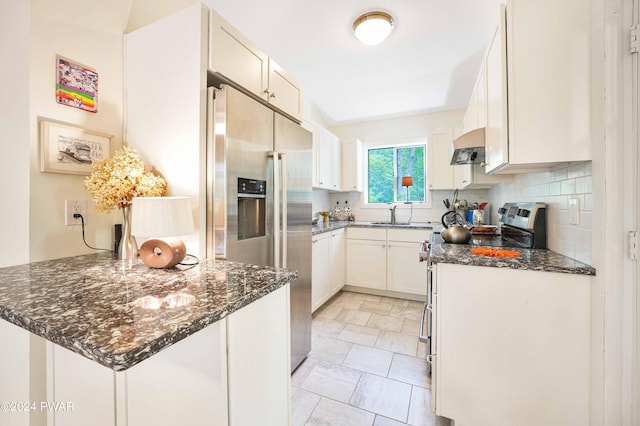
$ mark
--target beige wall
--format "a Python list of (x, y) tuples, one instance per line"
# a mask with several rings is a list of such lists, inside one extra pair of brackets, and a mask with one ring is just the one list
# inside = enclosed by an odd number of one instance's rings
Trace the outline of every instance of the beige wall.
[(29, 82), (28, 78), (29, 60), (29, 3), (18, 1), (9, 2), (3, 1), (0, 5), (0, 25), (3, 35), (0, 39), (0, 54), (3, 59), (2, 71), (3, 91), (0, 101), (0, 143), (3, 152), (0, 169), (0, 229), (5, 243), (0, 250), (0, 266), (7, 266), (29, 262), (29, 167)]
[[(96, 213), (90, 196), (83, 186), (84, 176), (55, 173), (40, 172), (38, 117), (61, 121), (113, 135), (113, 149), (122, 146), (123, 84), (122, 58), (123, 48), (122, 23), (117, 23), (117, 13), (112, 19), (112, 29), (102, 27), (93, 27), (90, 19), (66, 19), (52, 2), (32, 1), (31, 24), (29, 87), (30, 91), (29, 125), (30, 155), (29, 163), (30, 175), (30, 260), (35, 261), (94, 252), (83, 245), (80, 225), (64, 226), (65, 200), (87, 200), (87, 212), (85, 234), (88, 243), (96, 247), (113, 248), (113, 224), (119, 222), (120, 217), (115, 213), (110, 215)], [(95, 69), (99, 75), (98, 113), (91, 113), (56, 103), (55, 96), (56, 75), (55, 70), (56, 53)], [(122, 3), (115, 3), (110, 8), (125, 7)], [(126, 16), (127, 9), (121, 14)]]

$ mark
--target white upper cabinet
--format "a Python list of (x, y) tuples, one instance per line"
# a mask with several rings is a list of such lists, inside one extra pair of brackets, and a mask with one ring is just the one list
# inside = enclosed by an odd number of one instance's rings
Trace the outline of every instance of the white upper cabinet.
[(445, 129), (433, 133), (429, 136), (427, 149), (428, 151), (428, 186), (429, 190), (445, 190), (454, 189), (454, 167), (450, 165), (452, 153), (453, 133), (452, 129)]
[(498, 28), (488, 47), (486, 59), (487, 93), (487, 123), (486, 130), (487, 172), (518, 172), (549, 169), (553, 164), (591, 160), (590, 121), (590, 10), (581, 0), (509, 0), (501, 9)]
[(280, 67), (249, 40), (213, 10), (210, 10), (209, 41), (209, 69), (231, 83), (265, 101), (286, 114), (299, 121), (302, 119), (302, 91), (298, 83)]
[(340, 191), (342, 188), (342, 152), (341, 143), (338, 137), (320, 125), (304, 121), (302, 126), (313, 133), (313, 162), (314, 166), (312, 187)]
[(269, 59), (269, 71), (268, 88), (267, 90), (270, 104), (283, 111), (288, 113), (298, 119), (302, 119), (302, 91), (299, 84), (287, 73), (271, 59)]
[[(508, 160), (507, 110), (506, 103), (506, 46), (504, 24), (504, 19), (500, 19), (499, 24), (491, 39), (487, 52), (486, 61), (487, 91), (487, 120), (485, 134), (485, 152), (487, 167), (487, 171), (495, 171), (507, 164)], [(501, 6), (501, 17), (504, 17), (504, 6)]]
[(352, 191), (363, 192), (363, 179), (362, 175), (363, 171), (363, 149), (362, 142), (358, 139), (353, 139), (351, 140), (342, 141), (342, 189), (345, 191)]
[(262, 52), (252, 43), (219, 15), (211, 9), (210, 14), (209, 41), (209, 69), (217, 73), (245, 89), (266, 99), (265, 92), (268, 88), (269, 61), (267, 55)]

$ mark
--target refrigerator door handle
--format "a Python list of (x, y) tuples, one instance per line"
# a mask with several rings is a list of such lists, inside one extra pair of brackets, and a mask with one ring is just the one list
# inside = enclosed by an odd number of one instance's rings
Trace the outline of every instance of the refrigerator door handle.
[(282, 249), (282, 262), (281, 266), (286, 269), (287, 265), (287, 259), (288, 255), (287, 250), (287, 226), (288, 222), (287, 209), (287, 189), (288, 191), (287, 182), (286, 155), (287, 154), (281, 153), (279, 154), (280, 160), (281, 172), (281, 188), (282, 192), (281, 196), (282, 202), (282, 243), (281, 241)]
[(280, 267), (280, 189), (280, 183), (278, 161), (279, 155), (277, 151), (270, 151), (269, 155), (273, 160), (273, 202), (274, 206), (273, 211), (274, 212), (273, 217), (273, 239), (274, 245), (273, 249), (274, 263), (274, 267)]

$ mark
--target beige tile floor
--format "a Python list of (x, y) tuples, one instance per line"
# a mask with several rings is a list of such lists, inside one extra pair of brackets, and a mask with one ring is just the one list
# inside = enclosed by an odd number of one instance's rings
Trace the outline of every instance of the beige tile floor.
[(418, 340), (419, 325), (423, 303), (399, 299), (348, 292), (340, 292), (314, 314), (312, 326), (312, 350), (308, 358), (292, 375), (292, 425), (343, 425), (348, 426), (371, 425), (375, 426), (410, 425), (436, 425), (435, 416), (429, 411), (430, 395), (430, 378), (427, 373), (426, 359), (426, 345)]

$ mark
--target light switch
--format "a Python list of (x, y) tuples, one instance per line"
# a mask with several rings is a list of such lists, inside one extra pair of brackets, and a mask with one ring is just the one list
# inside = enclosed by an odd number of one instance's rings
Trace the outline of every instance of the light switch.
[(569, 198), (568, 202), (569, 216), (569, 224), (572, 225), (578, 225), (579, 223), (579, 198)]

